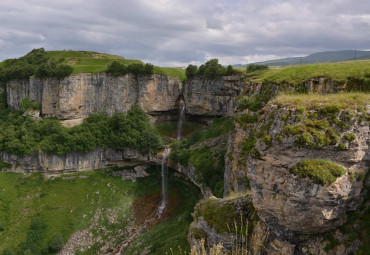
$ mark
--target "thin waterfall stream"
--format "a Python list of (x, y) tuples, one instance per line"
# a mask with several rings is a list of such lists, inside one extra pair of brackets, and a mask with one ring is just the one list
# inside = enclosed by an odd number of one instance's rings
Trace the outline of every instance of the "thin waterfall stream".
[(178, 140), (182, 139), (182, 128), (185, 118), (185, 103), (183, 99), (180, 100), (180, 105), (179, 118), (177, 128), (177, 138)]
[[(164, 211), (168, 203), (167, 191), (168, 181), (167, 182), (168, 175), (168, 160), (170, 153), (170, 147), (166, 146), (163, 152), (162, 157), (161, 171), (162, 185), (162, 195), (160, 204), (158, 208), (158, 216), (160, 217)], [(177, 128), (177, 139), (182, 139), (182, 126), (184, 122), (185, 118), (185, 103), (183, 99), (180, 100), (179, 118)]]
[(161, 202), (158, 208), (158, 215), (161, 216), (163, 212), (166, 207), (168, 202), (167, 193), (167, 187), (168, 167), (168, 159), (170, 152), (170, 147), (168, 146), (166, 146), (164, 151), (163, 151), (161, 168), (162, 186), (162, 195)]

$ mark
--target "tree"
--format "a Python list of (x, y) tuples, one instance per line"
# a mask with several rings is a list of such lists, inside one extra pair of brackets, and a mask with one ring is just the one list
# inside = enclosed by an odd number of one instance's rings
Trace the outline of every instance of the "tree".
[(237, 71), (233, 69), (234, 68), (230, 65), (228, 65), (226, 71), (225, 75), (232, 75), (237, 73)]
[(128, 71), (124, 64), (122, 64), (118, 61), (113, 61), (107, 68), (106, 73), (111, 74), (113, 76), (121, 76), (125, 75)]
[(186, 71), (186, 76), (188, 80), (189, 78), (189, 80), (193, 78), (194, 78), (197, 73), (198, 69), (199, 68), (195, 65), (190, 64), (190, 65), (187, 66)]

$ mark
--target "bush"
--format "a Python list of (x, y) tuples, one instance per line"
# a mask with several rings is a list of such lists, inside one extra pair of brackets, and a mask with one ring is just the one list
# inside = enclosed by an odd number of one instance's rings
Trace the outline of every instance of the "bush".
[(290, 168), (290, 172), (297, 175), (301, 178), (310, 177), (313, 181), (313, 182), (321, 185), (325, 185), (334, 183), (338, 177), (346, 173), (346, 170), (342, 167), (331, 161), (323, 159), (304, 159), (294, 167)]
[(43, 242), (46, 237), (46, 231), (47, 227), (43, 221), (39, 218), (34, 218), (31, 222), (29, 229), (27, 233), (26, 240), (21, 243), (19, 247), (21, 253), (28, 254), (40, 254), (42, 251), (44, 247), (42, 246)]
[(24, 112), (30, 110), (40, 110), (41, 106), (38, 102), (31, 101), (27, 98), (23, 98), (21, 102), (19, 107), (20, 109), (20, 111)]
[(259, 70), (267, 70), (268, 68), (268, 66), (267, 65), (255, 64), (251, 64), (247, 66), (247, 72), (253, 72)]
[(349, 142), (351, 142), (355, 140), (356, 136), (354, 133), (350, 132), (348, 133), (346, 133), (344, 137), (345, 137), (345, 139)]
[(136, 78), (137, 77), (141, 75), (148, 75), (153, 74), (154, 66), (151, 64), (145, 64), (145, 65), (137, 63), (131, 64), (127, 66), (126, 66), (118, 61), (114, 61), (106, 68), (106, 73), (110, 74), (113, 76), (123, 76), (129, 73), (133, 74)]
[(122, 64), (118, 61), (113, 61), (107, 68), (106, 73), (111, 74), (113, 76), (124, 76), (128, 71), (124, 64)]
[(231, 65), (228, 65), (226, 69), (225, 75), (230, 76), (228, 75), (233, 75), (239, 72), (234, 69), (233, 68)]
[[(3, 161), (4, 160), (0, 160), (0, 171), (8, 169), (10, 169), (12, 165)], [(0, 227), (1, 228), (1, 225)], [(0, 231), (1, 233), (1, 230)]]
[(63, 235), (60, 233), (55, 233), (51, 238), (49, 242), (48, 241), (49, 252), (52, 253), (56, 253), (63, 249), (64, 244)]
[(244, 97), (238, 100), (238, 104), (239, 104), (238, 108), (241, 110), (249, 109), (250, 110), (255, 112), (256, 111), (260, 110), (267, 101), (268, 101), (268, 97), (262, 94), (253, 94), (252, 96), (248, 97)]

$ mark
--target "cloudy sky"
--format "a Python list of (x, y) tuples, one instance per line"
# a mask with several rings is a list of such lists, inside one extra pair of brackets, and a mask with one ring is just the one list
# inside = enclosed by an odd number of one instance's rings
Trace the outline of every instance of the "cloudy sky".
[(216, 0), (0, 0), (0, 60), (19, 57), (33, 49), (43, 47), (47, 50), (88, 50), (114, 54), (130, 58), (135, 58), (161, 66), (180, 66), (192, 63), (198, 65), (212, 58), (218, 58), (222, 64), (235, 64), (295, 56), (300, 56), (319, 51), (349, 49), (370, 49), (370, 4), (368, 0)]

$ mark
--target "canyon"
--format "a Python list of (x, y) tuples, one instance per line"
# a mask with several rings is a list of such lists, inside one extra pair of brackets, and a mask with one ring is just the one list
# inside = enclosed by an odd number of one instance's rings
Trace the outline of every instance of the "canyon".
[[(195, 167), (190, 163), (184, 165), (170, 160), (169, 167), (183, 174), (201, 189), (204, 199), (195, 208), (195, 218), (189, 229), (188, 242), (199, 248), (201, 239), (205, 239), (208, 248), (222, 242), (225, 248), (232, 249), (233, 240), (238, 240), (237, 232), (221, 230), (206, 212), (207, 207), (228, 211), (237, 218), (241, 215), (250, 223), (251, 228), (246, 237), (251, 254), (352, 254), (361, 244), (361, 240), (355, 240), (346, 247), (343, 243), (330, 250), (325, 249), (329, 241), (325, 239), (325, 233), (330, 233), (343, 242), (348, 237), (338, 230), (345, 225), (350, 215), (363, 205), (367, 190), (370, 161), (370, 135), (369, 120), (365, 116), (370, 116), (370, 102), (362, 110), (356, 109), (352, 111), (346, 128), (342, 130), (330, 122), (339, 138), (337, 142), (324, 145), (297, 142), (297, 136), (287, 133), (285, 126), (297, 126), (312, 113), (319, 113), (321, 109), (308, 109), (303, 113), (294, 105), (281, 105), (271, 99), (281, 92), (293, 92), (302, 90), (321, 94), (342, 92), (346, 87), (329, 79), (313, 78), (294, 86), (284, 83), (267, 83), (249, 81), (240, 75), (224, 76), (211, 79), (196, 77), (184, 83), (175, 78), (157, 74), (135, 78), (131, 75), (115, 77), (102, 73), (95, 74), (79, 73), (60, 79), (31, 77), (27, 80), (14, 80), (2, 85), (0, 92), (6, 92), (8, 107), (19, 111), (22, 100), (26, 98), (40, 104), (39, 117), (55, 117), (68, 127), (82, 123), (84, 118), (97, 113), (108, 115), (121, 112), (126, 113), (133, 105), (137, 105), (147, 113), (154, 124), (177, 120), (182, 100), (185, 106), (185, 119), (209, 123), (213, 117), (233, 117), (235, 128), (226, 136), (204, 140), (198, 148), (206, 146), (220, 150), (216, 145), (225, 143), (224, 198), (215, 198), (210, 188), (199, 180)], [(41, 151), (25, 156), (17, 156), (0, 151), (0, 159), (11, 165), (7, 171), (16, 172), (55, 174), (97, 169), (113, 166), (161, 165), (162, 155), (150, 153), (144, 154), (132, 148), (118, 150), (99, 147), (88, 153), (73, 152), (65, 155), (51, 155)], [(309, 176), (301, 177), (290, 170), (305, 159), (327, 159), (345, 168), (346, 173), (340, 176), (332, 183), (321, 184), (313, 181)], [(264, 95), (266, 99), (258, 110), (240, 108), (240, 99), (251, 98), (257, 95)], [(347, 116), (348, 111), (341, 109), (334, 117), (339, 120)], [(259, 120), (248, 123), (241, 121), (252, 116)], [(350, 141), (345, 140), (346, 133), (353, 133), (355, 137)], [(248, 141), (253, 141), (253, 148), (246, 149)], [(344, 149), (338, 150), (339, 141), (343, 142)], [(255, 133), (264, 130), (260, 137)]]

